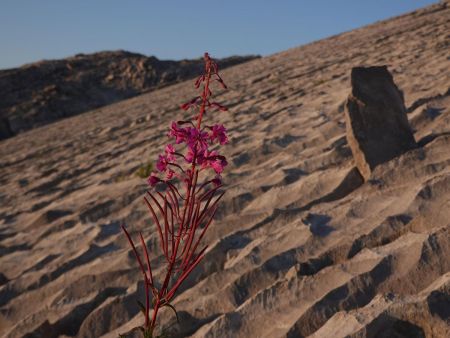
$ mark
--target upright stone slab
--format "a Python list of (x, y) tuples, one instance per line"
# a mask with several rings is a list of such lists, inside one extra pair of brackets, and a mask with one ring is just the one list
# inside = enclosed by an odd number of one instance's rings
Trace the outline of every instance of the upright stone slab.
[(386, 66), (378, 67), (357, 67), (352, 69), (351, 76), (352, 91), (347, 100), (345, 112), (347, 135), (348, 143), (352, 151), (356, 164), (364, 179), (368, 180), (373, 169), (378, 165), (394, 158), (407, 151), (416, 147), (416, 143), (411, 129), (409, 125), (404, 104), (403, 94), (396, 86)]

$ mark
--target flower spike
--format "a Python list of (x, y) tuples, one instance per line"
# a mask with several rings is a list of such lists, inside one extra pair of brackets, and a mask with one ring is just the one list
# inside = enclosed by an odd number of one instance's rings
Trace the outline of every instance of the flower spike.
[[(144, 199), (156, 229), (161, 255), (156, 257), (155, 248), (151, 248), (155, 259), (163, 259), (165, 264), (165, 274), (161, 284), (154, 281), (155, 277), (152, 270), (150, 255), (142, 233), (138, 232), (145, 260), (141, 259), (130, 235), (124, 225), (122, 228), (131, 246), (144, 278), (146, 299), (145, 304), (141, 303), (146, 319), (142, 330), (146, 336), (152, 336), (155, 330), (157, 316), (161, 307), (168, 306), (175, 310), (170, 303), (184, 281), (207, 254), (207, 245), (198, 251), (200, 245), (206, 231), (212, 222), (218, 208), (218, 204), (224, 194), (221, 175), (227, 165), (227, 160), (220, 152), (219, 148), (229, 142), (226, 128), (223, 124), (201, 125), (204, 119), (214, 117), (207, 115), (215, 110), (227, 111), (226, 107), (219, 103), (210, 101), (213, 93), (210, 87), (216, 80), (222, 89), (228, 88), (218, 72), (219, 68), (209, 54), (204, 53), (204, 72), (195, 81), (194, 86), (201, 93), (179, 107), (185, 111), (196, 111), (190, 119), (171, 122), (167, 136), (173, 141), (165, 146), (163, 153), (159, 154), (156, 163), (156, 170), (147, 179), (150, 189)], [(150, 305), (150, 296), (154, 300)]]

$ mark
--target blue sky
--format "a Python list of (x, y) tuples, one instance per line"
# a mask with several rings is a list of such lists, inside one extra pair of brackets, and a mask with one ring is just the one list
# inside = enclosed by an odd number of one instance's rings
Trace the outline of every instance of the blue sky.
[(0, 5), (0, 69), (13, 67), (43, 59), (52, 59), (65, 57), (79, 53), (122, 49), (166, 59), (198, 58), (207, 49), (215, 58), (238, 54), (254, 54), (267, 55), (410, 11), (437, 2), (430, 0), (214, 0), (207, 1), (201, 0), (71, 0), (1, 0)]

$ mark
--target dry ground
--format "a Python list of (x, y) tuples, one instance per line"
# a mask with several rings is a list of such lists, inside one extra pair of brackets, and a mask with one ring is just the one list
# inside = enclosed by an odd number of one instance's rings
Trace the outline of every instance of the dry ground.
[[(231, 112), (212, 114), (206, 118), (224, 123), (233, 137), (225, 151), (231, 164), (224, 175), (228, 190), (220, 213), (205, 241), (211, 245), (203, 264), (188, 281), (175, 303), (182, 319), (179, 336), (199, 337), (326, 337), (365, 336), (387, 326), (395, 334), (406, 332), (412, 336), (449, 336), (449, 309), (450, 265), (450, 7), (437, 4), (426, 9), (247, 63), (222, 71), (231, 90), (219, 93), (217, 100), (228, 105)], [(113, 337), (142, 322), (135, 300), (142, 294), (139, 271), (119, 226), (124, 221), (134, 233), (142, 229), (153, 247), (157, 238), (142, 200), (146, 188), (145, 181), (133, 175), (137, 168), (160, 152), (170, 120), (182, 117), (177, 105), (195, 94), (192, 83), (182, 83), (31, 131), (0, 143), (0, 335), (7, 337)], [(404, 91), (411, 124), (420, 147), (376, 168), (371, 180), (359, 186), (352, 173), (352, 157), (346, 141), (343, 108), (348, 93), (350, 69), (356, 65), (388, 65), (398, 86)], [(162, 321), (174, 320), (169, 312), (163, 312)]]

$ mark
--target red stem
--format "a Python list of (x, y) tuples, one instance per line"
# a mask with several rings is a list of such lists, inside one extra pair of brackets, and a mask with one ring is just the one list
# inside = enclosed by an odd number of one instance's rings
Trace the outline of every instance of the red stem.
[(178, 235), (176, 239), (174, 251), (171, 258), (163, 285), (159, 293), (159, 298), (162, 298), (167, 289), (170, 279), (175, 263), (177, 255), (178, 248), (180, 244), (182, 236), (182, 233), (184, 225), (187, 209), (189, 207), (191, 192), (191, 185), (193, 178), (193, 171), (191, 171), (188, 182), (186, 192), (186, 202), (184, 208), (182, 221), (178, 231)]
[(191, 224), (192, 229), (189, 234), (188, 238), (181, 253), (181, 256), (185, 255), (180, 266), (180, 270), (183, 266), (183, 264), (189, 251), (198, 226), (198, 218), (200, 206), (200, 203), (197, 202), (197, 205), (194, 212), (193, 220), (192, 225)]
[(150, 326), (151, 337), (153, 337), (153, 332), (156, 325), (156, 321), (157, 315), (159, 309), (159, 305), (160, 305), (159, 299), (157, 299), (154, 306), (153, 311), (152, 320)]

